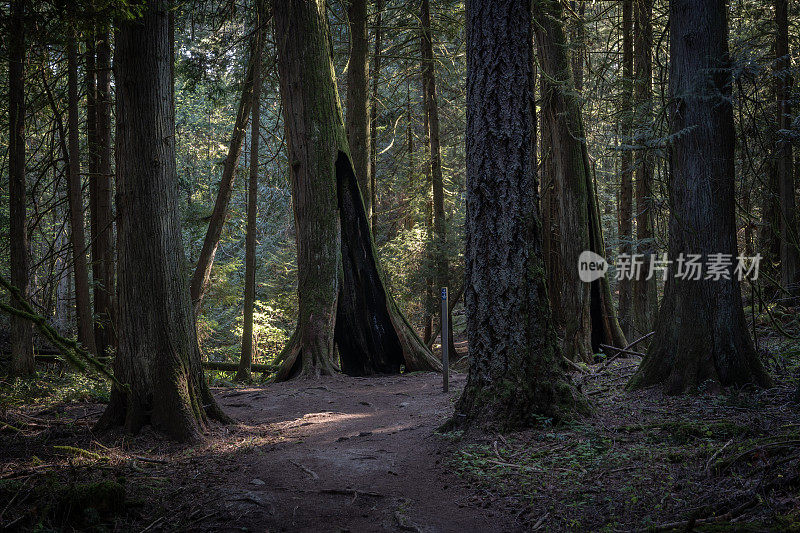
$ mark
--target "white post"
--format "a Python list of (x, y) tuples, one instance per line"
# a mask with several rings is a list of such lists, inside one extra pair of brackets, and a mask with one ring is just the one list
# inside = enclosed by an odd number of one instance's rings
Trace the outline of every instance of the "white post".
[(443, 392), (448, 392), (449, 388), (449, 356), (448, 352), (449, 344), (449, 337), (448, 339), (449, 329), (448, 320), (449, 318), (448, 291), (447, 287), (442, 287), (441, 292), (441, 299), (442, 303), (441, 312), (441, 340), (442, 354), (443, 376)]

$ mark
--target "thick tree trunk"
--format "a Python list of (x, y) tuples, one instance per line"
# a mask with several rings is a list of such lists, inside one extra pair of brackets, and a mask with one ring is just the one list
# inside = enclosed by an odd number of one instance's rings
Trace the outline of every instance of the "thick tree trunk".
[[(26, 197), (25, 110), (24, 87), (25, 39), (25, 0), (13, 0), (11, 8), (11, 19), (14, 30), (10, 32), (9, 47), (9, 182), (10, 219), (9, 224), (11, 282), (26, 299), (30, 294), (28, 258), (29, 250), (29, 240), (27, 231)], [(11, 348), (12, 354), (11, 375), (15, 377), (29, 376), (35, 374), (31, 322), (16, 316), (11, 318)]]
[(363, 193), (364, 201), (368, 219), (370, 219), (373, 207), (370, 201), (371, 197), (370, 160), (370, 115), (368, 107), (369, 55), (368, 53), (369, 43), (367, 28), (367, 0), (349, 0), (348, 15), (350, 34), (350, 52), (346, 75), (347, 86), (346, 93), (346, 131), (352, 160), (360, 189)]
[(170, 61), (172, 44), (169, 39), (169, 4), (163, 0), (147, 2), (141, 18), (120, 22), (116, 36), (115, 78), (116, 82), (118, 225), (119, 260), (118, 267), (118, 319), (119, 347), (114, 367), (116, 378), (129, 386), (128, 391), (114, 386), (110, 404), (98, 423), (101, 428), (121, 424), (134, 433), (147, 423), (178, 441), (197, 440), (208, 416), (224, 418), (204, 380), (184, 265), (180, 219), (178, 214), (177, 177), (175, 164), (174, 107), (171, 96)]
[(490, 3), (473, 0), (467, 2), (467, 132), (466, 301), (470, 358), (468, 381), (457, 407), (454, 422), (514, 428), (536, 424), (541, 416), (563, 419), (572, 416), (585, 401), (570, 384), (561, 365), (561, 356), (549, 306), (542, 253), (533, 143), (533, 55), (530, 2), (523, 0), (498, 0)]
[[(632, 36), (633, 10), (633, 0), (624, 0), (622, 4), (623, 19), (622, 30), (623, 55), (622, 60), (622, 89), (620, 112), (622, 127), (622, 139), (623, 149), (621, 154), (620, 181), (620, 199), (618, 223), (619, 254), (631, 255), (632, 251), (633, 229), (632, 223), (633, 211), (633, 152), (627, 147), (631, 144), (632, 124), (632, 114), (633, 88), (632, 84), (633, 70), (633, 40)], [(619, 320), (621, 328), (626, 336), (630, 336), (632, 332), (633, 321), (632, 312), (632, 280), (625, 276), (619, 282)]]
[(564, 354), (571, 359), (588, 361), (599, 348), (599, 343), (624, 346), (626, 342), (615, 313), (607, 278), (601, 278), (590, 284), (583, 283), (578, 276), (578, 257), (583, 250), (590, 250), (601, 256), (605, 255), (599, 211), (586, 144), (579, 101), (574, 89), (574, 81), (567, 46), (560, 3), (555, 0), (535, 0), (533, 7), (538, 54), (544, 74), (543, 93), (545, 121), (551, 131), (546, 135), (551, 144), (553, 169), (559, 203), (559, 223), (563, 281), (562, 306), (565, 325)]
[[(238, 369), (235, 377), (235, 381), (251, 381), (251, 367), (253, 360), (255, 348), (253, 333), (253, 322), (255, 291), (257, 214), (258, 176), (260, 133), (260, 92), (261, 88), (262, 32), (257, 29), (255, 36), (257, 42), (253, 47), (253, 76), (250, 163), (247, 202), (246, 240), (245, 247), (245, 278), (242, 343), (241, 354)], [(256, 18), (256, 29), (260, 26), (263, 16), (262, 1), (258, 1)]]
[(282, 365), (276, 379), (329, 374), (335, 371), (334, 342), (338, 347), (342, 370), (359, 375), (399, 371), (402, 364), (408, 370), (429, 370), (441, 367), (407, 323), (386, 291), (377, 261), (362, 198), (350, 159), (330, 54), (327, 23), (323, 0), (273, 0), (281, 93), (284, 106), (298, 247), (298, 277), (299, 313), (297, 329), (281, 355)]
[(775, 50), (776, 54), (776, 65), (777, 126), (778, 132), (776, 159), (776, 167), (780, 205), (780, 239), (781, 285), (795, 295), (800, 295), (800, 257), (798, 252), (799, 240), (798, 242), (794, 184), (792, 145), (786, 134), (792, 127), (791, 103), (792, 93), (791, 58), (789, 49), (788, 26), (788, 0), (775, 0), (776, 32)]
[(241, 152), (245, 132), (252, 105), (253, 65), (251, 61), (243, 85), (236, 118), (230, 140), (217, 195), (201, 251), (190, 282), (190, 292), (195, 314), (199, 313), (202, 302), (210, 277), (214, 259), (220, 240), (227, 214), (235, 177), (235, 172)]
[(370, 137), (370, 170), (369, 175), (370, 181), (370, 185), (369, 189), (371, 198), (370, 202), (371, 216), (371, 228), (376, 232), (377, 222), (377, 188), (376, 183), (377, 161), (377, 128), (378, 94), (380, 78), (381, 61), (383, 0), (376, 0), (375, 5), (375, 17), (374, 38), (375, 36), (372, 71), (372, 95), (370, 101), (370, 123), (369, 127)]
[(705, 265), (712, 260), (712, 254), (728, 254), (734, 264), (726, 269), (729, 279), (706, 279), (706, 271), (699, 280), (678, 277), (676, 263), (671, 264), (652, 345), (628, 387), (635, 388), (664, 383), (666, 393), (679, 393), (696, 390), (701, 386), (713, 388), (750, 383), (767, 385), (770, 381), (753, 348), (743, 313), (739, 279), (734, 271), (737, 254), (734, 190), (735, 177), (734, 158), (735, 135), (731, 98), (731, 77), (727, 38), (726, 2), (722, 0), (705, 0), (699, 2), (673, 1), (670, 5), (670, 93), (671, 159), (669, 252), (672, 260), (677, 262), (681, 254), (700, 254)]
[[(91, 308), (86, 250), (82, 184), (80, 169), (79, 126), (76, 33), (73, 25), (70, 34), (67, 38), (68, 92), (68, 195), (70, 214), (73, 267), (75, 283), (75, 299), (78, 327), (78, 340), (90, 353), (97, 354), (94, 339), (93, 315)], [(75, 16), (71, 12), (70, 17)]]
[[(652, 136), (652, 47), (653, 43), (652, 28), (652, 0), (635, 0), (635, 20), (634, 25), (635, 45), (634, 68), (637, 135), (635, 141), (637, 146), (642, 147)], [(637, 162), (635, 180), (636, 222), (636, 252), (643, 255), (644, 264), (649, 265), (654, 253), (654, 242), (653, 219), (654, 208), (652, 188), (653, 176), (653, 156), (649, 148), (641, 148), (636, 152)], [(634, 336), (638, 337), (652, 331), (654, 317), (657, 310), (657, 281), (654, 277), (648, 281), (645, 276), (633, 280), (633, 294)]]

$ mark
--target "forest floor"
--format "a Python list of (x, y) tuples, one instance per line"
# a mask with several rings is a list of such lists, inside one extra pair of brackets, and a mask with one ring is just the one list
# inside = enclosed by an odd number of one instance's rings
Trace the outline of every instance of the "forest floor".
[(788, 377), (793, 369), (776, 370), (779, 384), (773, 389), (666, 398), (656, 388), (629, 394), (622, 389), (638, 360), (622, 358), (609, 365), (593, 365), (573, 376), (595, 405), (595, 416), (554, 428), (544, 419), (540, 428), (505, 435), (440, 433), (436, 429), (449, 417), (466, 377), (454, 374), (449, 395), (441, 392), (441, 375), (424, 373), (372, 378), (327, 377), (321, 380), (214, 389), (222, 406), (238, 423), (212, 427), (204, 443), (189, 447), (170, 444), (148, 429), (134, 437), (121, 434), (93, 434), (90, 428), (104, 407), (95, 392), (84, 383), (57, 397), (40, 383), (29, 382), (25, 392), (40, 399), (22, 406), (0, 396), (0, 528), (147, 531), (623, 531), (800, 530), (800, 419)]

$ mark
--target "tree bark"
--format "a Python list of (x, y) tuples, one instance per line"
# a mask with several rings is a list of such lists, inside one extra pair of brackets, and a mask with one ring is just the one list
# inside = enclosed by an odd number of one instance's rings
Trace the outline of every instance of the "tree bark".
[[(622, 141), (623, 147), (621, 155), (620, 182), (620, 199), (618, 225), (619, 253), (628, 255), (632, 253), (633, 228), (632, 224), (633, 212), (633, 152), (627, 147), (631, 144), (632, 126), (632, 114), (633, 88), (632, 84), (633, 72), (633, 40), (632, 35), (633, 13), (633, 0), (624, 0), (622, 4), (623, 19), (622, 30), (622, 45), (623, 49), (622, 66), (622, 90), (620, 110), (622, 129)], [(629, 337), (632, 332), (633, 321), (632, 314), (632, 280), (624, 277), (618, 282), (619, 296), (619, 304), (618, 308), (620, 325), (625, 335)]]
[(134, 433), (147, 423), (178, 441), (197, 441), (208, 416), (224, 419), (204, 380), (184, 265), (175, 160), (174, 107), (171, 95), (171, 43), (169, 37), (169, 4), (164, 0), (147, 2), (139, 19), (120, 21), (116, 35), (115, 75), (117, 102), (116, 164), (118, 196), (118, 319), (119, 347), (114, 366), (115, 376), (130, 388), (113, 387), (110, 403), (97, 425), (102, 428), (121, 424)]
[(560, 420), (573, 416), (586, 402), (570, 384), (561, 365), (561, 356), (548, 302), (542, 252), (533, 135), (533, 55), (530, 2), (523, 0), (497, 0), (490, 3), (471, 0), (467, 2), (467, 134), (466, 293), (470, 364), (467, 384), (456, 408), (455, 421), (510, 429), (534, 425), (544, 416)]
[[(727, 3), (723, 0), (706, 0), (698, 2), (679, 0), (670, 3), (670, 95), (671, 159), (669, 249), (671, 259), (676, 262), (682, 254), (700, 254), (705, 265), (714, 253), (729, 254), (735, 265), (737, 254), (734, 189), (735, 177), (734, 157), (735, 137), (731, 97), (731, 63), (728, 51)], [(674, 394), (698, 390), (701, 386), (714, 389), (724, 386), (752, 383), (766, 385), (771, 382), (753, 347), (744, 317), (739, 280), (732, 265), (727, 271), (730, 279), (706, 279), (706, 273), (698, 280), (678, 277), (674, 262), (670, 267), (653, 341), (639, 369), (628, 384), (631, 389), (663, 383), (667, 393)]]
[(76, 35), (74, 13), (68, 13), (70, 20), (70, 34), (67, 38), (68, 100), (68, 194), (70, 213), (73, 268), (75, 283), (75, 296), (78, 331), (78, 340), (86, 350), (93, 354), (97, 353), (94, 341), (94, 330), (89, 287), (88, 268), (86, 255), (85, 226), (82, 185), (80, 169), (79, 125)]
[(604, 276), (588, 285), (578, 278), (578, 257), (583, 250), (590, 250), (601, 256), (605, 254), (598, 204), (585, 138), (579, 101), (576, 94), (562, 17), (562, 7), (557, 0), (536, 0), (533, 5), (537, 48), (543, 72), (543, 112), (550, 133), (543, 133), (551, 143), (553, 172), (559, 204), (559, 223), (563, 281), (562, 306), (565, 324), (564, 355), (570, 359), (588, 361), (599, 348), (599, 344), (622, 346), (627, 344), (618, 322), (611, 297), (608, 281)]
[[(26, 299), (30, 295), (28, 258), (29, 250), (29, 239), (26, 225), (27, 221), (26, 204), (25, 103), (24, 84), (25, 44), (25, 0), (13, 0), (11, 8), (11, 19), (13, 27), (9, 39), (9, 183), (10, 218), (9, 223), (10, 253), (10, 266), (11, 282)], [(11, 375), (15, 377), (31, 376), (35, 374), (31, 323), (23, 318), (14, 316), (11, 320), (11, 348), (12, 352)]]
[(298, 277), (299, 314), (297, 328), (281, 355), (282, 364), (276, 379), (329, 374), (336, 370), (334, 343), (338, 348), (342, 371), (352, 375), (398, 372), (403, 364), (407, 370), (429, 370), (441, 367), (409, 326), (386, 290), (378, 264), (361, 194), (348, 153), (348, 147), (331, 59), (324, 0), (273, 0), (281, 93), (286, 124), (298, 251)]
[(548, 293), (550, 300), (553, 319), (560, 328), (564, 323), (561, 296), (563, 285), (563, 266), (560, 253), (561, 246), (560, 231), (558, 224), (559, 218), (558, 197), (556, 189), (552, 144), (550, 137), (551, 127), (550, 121), (554, 114), (547, 109), (550, 103), (547, 77), (543, 75), (539, 78), (541, 112), (539, 116), (541, 136), (541, 158), (540, 162), (541, 174), (541, 207), (543, 230), (543, 250), (546, 268)]
[(370, 102), (370, 121), (369, 125), (370, 139), (369, 147), (370, 149), (370, 170), (369, 175), (370, 181), (370, 185), (369, 189), (371, 198), (370, 202), (371, 216), (371, 228), (376, 232), (377, 222), (377, 188), (376, 183), (377, 161), (377, 123), (378, 101), (381, 63), (382, 23), (383, 0), (376, 0), (375, 5), (375, 23), (374, 34), (375, 38), (373, 58), (372, 75), (372, 94)]
[(263, 17), (262, 0), (259, 0), (256, 10), (255, 24), (256, 28), (255, 37), (257, 41), (253, 47), (253, 76), (250, 163), (248, 188), (245, 254), (245, 278), (242, 343), (241, 354), (238, 369), (235, 377), (236, 381), (251, 381), (251, 370), (255, 349), (253, 330), (253, 322), (255, 290), (257, 215), (258, 175), (260, 135), (260, 93), (261, 87), (262, 33), (259, 28)]
[(87, 115), (86, 122), (89, 165), (91, 249), (94, 303), (94, 336), (98, 356), (109, 356), (115, 344), (112, 315), (112, 308), (114, 280), (113, 275), (113, 223), (111, 207), (110, 112), (110, 48), (108, 30), (101, 21), (94, 28), (87, 40), (85, 84), (87, 96)]
[(369, 42), (367, 28), (367, 0), (349, 0), (348, 15), (350, 34), (350, 51), (346, 75), (347, 86), (346, 95), (346, 131), (349, 144), (351, 157), (360, 188), (363, 194), (367, 216), (370, 220), (373, 207), (371, 203), (370, 154), (370, 117), (368, 97), (369, 63)]
[(202, 300), (208, 285), (215, 256), (220, 240), (227, 214), (235, 177), (235, 172), (241, 152), (245, 132), (252, 105), (253, 65), (251, 61), (243, 85), (236, 118), (230, 140), (217, 195), (201, 251), (190, 282), (190, 292), (196, 316), (199, 312), (202, 304)]
[[(653, 215), (654, 209), (652, 186), (653, 178), (653, 156), (650, 149), (645, 146), (652, 137), (652, 54), (653, 39), (652, 18), (652, 0), (635, 0), (635, 10), (634, 33), (635, 38), (634, 75), (637, 134), (635, 138), (637, 163), (635, 178), (636, 222), (636, 251), (644, 256), (643, 260), (645, 265), (649, 265), (655, 252), (654, 247)], [(657, 279), (642, 277), (633, 281), (633, 294), (634, 336), (638, 337), (652, 331), (653, 322), (657, 309)]]
[(777, 136), (776, 167), (780, 206), (780, 239), (781, 285), (795, 295), (800, 295), (800, 258), (798, 254), (799, 241), (797, 233), (792, 145), (786, 134), (792, 127), (791, 103), (792, 93), (791, 59), (789, 47), (788, 26), (788, 0), (775, 0), (776, 32), (776, 39), (775, 43), (776, 59), (775, 67), (776, 71), (777, 123), (778, 132)]

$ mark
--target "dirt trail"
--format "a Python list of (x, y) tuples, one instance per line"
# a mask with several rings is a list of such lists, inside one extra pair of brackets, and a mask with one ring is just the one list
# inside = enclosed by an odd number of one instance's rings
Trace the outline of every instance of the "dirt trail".
[[(224, 515), (237, 518), (227, 526), (259, 531), (482, 531), (517, 531), (523, 526), (499, 510), (484, 508), (474, 491), (449, 470), (446, 439), (433, 432), (452, 412), (452, 404), (464, 382), (463, 374), (454, 376), (450, 394), (442, 394), (440, 374), (415, 374), (401, 377), (355, 378), (336, 376), (320, 380), (272, 384), (257, 388), (218, 391), (218, 397), (226, 411), (242, 424), (234, 430), (247, 447), (239, 453), (233, 448), (224, 473), (215, 478), (213, 492), (218, 494), (217, 504), (225, 507)], [(241, 435), (253, 435), (251, 444)]]

